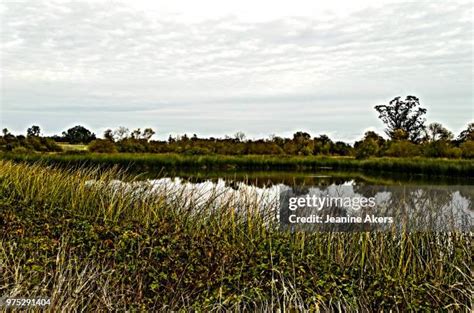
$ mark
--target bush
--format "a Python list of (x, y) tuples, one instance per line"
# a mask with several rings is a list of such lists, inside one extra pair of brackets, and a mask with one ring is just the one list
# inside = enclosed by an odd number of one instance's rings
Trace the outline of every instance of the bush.
[(358, 159), (362, 159), (377, 155), (379, 148), (378, 144), (377, 143), (374, 139), (368, 138), (370, 139), (366, 139), (359, 144), (356, 148), (356, 158)]
[(12, 149), (12, 152), (15, 153), (19, 154), (28, 153), (32, 152), (33, 151), (23, 146), (17, 146)]
[(449, 151), (451, 148), (448, 142), (444, 140), (437, 140), (439, 141), (432, 142), (427, 144), (423, 146), (423, 152), (425, 156), (430, 157), (449, 157)]
[(117, 152), (117, 148), (113, 142), (109, 140), (97, 139), (98, 140), (94, 140), (88, 145), (88, 149), (90, 152), (105, 153), (113, 153)]
[(452, 147), (454, 148), (449, 148), (447, 151), (447, 157), (452, 158), (456, 158), (458, 159), (462, 157), (462, 151), (461, 149), (457, 147)]
[(386, 155), (396, 157), (411, 157), (420, 155), (420, 152), (418, 146), (410, 142), (405, 140), (401, 140), (401, 141), (392, 142), (386, 152)]
[(474, 158), (474, 141), (470, 140), (467, 141), (460, 145), (460, 148), (462, 152), (462, 156), (465, 158)]

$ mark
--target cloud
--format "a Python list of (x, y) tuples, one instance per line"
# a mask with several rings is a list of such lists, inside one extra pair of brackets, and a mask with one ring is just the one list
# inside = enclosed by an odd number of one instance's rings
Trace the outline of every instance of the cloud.
[[(369, 1), (359, 8), (344, 1), (335, 1), (333, 6), (320, 6), (300, 1), (292, 7), (278, 5), (268, 12), (242, 3), (231, 10), (206, 0), (198, 7), (189, 7), (179, 1), (160, 6), (140, 2), (133, 6), (120, 2), (82, 2), (36, 1), (27, 3), (9, 2), (3, 4), (1, 37), (2, 69), (2, 109), (1, 124), (19, 130), (36, 117), (38, 121), (52, 122), (51, 128), (59, 130), (68, 123), (85, 122), (100, 128), (105, 123), (112, 127), (126, 121), (133, 127), (156, 123), (171, 125), (169, 130), (204, 133), (211, 128), (213, 132), (225, 133), (238, 127), (255, 133), (286, 132), (303, 126), (313, 131), (359, 134), (361, 129), (380, 125), (373, 113), (373, 105), (399, 95), (415, 92), (429, 108), (429, 112), (455, 130), (462, 128), (472, 116), (472, 6), (469, 1), (438, 2), (430, 1), (384, 3)], [(260, 125), (242, 126), (242, 120), (255, 121), (262, 117)], [(448, 104), (462, 111), (462, 115), (444, 108)], [(344, 113), (355, 118), (338, 122)], [(54, 114), (64, 116), (63, 122), (51, 118)], [(282, 125), (284, 116), (294, 119)], [(109, 118), (100, 117), (107, 113)]]

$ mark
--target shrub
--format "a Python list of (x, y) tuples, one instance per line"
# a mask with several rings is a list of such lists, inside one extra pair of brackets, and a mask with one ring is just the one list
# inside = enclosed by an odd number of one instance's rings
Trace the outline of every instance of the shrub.
[(396, 157), (409, 157), (418, 156), (420, 153), (418, 146), (406, 140), (402, 140), (400, 141), (392, 142), (386, 152), (386, 155)]
[(423, 146), (423, 152), (425, 156), (430, 157), (448, 157), (449, 155), (449, 151), (451, 148), (448, 142), (444, 140), (440, 140), (428, 143)]
[(33, 151), (23, 146), (17, 146), (12, 149), (12, 152), (15, 153), (19, 154), (32, 152)]
[(377, 143), (373, 138), (366, 139), (356, 146), (356, 158), (358, 159), (362, 159), (377, 155), (379, 148), (378, 144)]
[(89, 152), (108, 153), (113, 153), (117, 152), (117, 148), (113, 142), (109, 140), (97, 139), (98, 140), (93, 140), (88, 146)]
[(457, 147), (452, 147), (454, 148), (450, 148), (447, 150), (447, 154), (446, 156), (450, 158), (457, 158), (457, 159), (462, 157), (462, 151), (461, 149)]
[(462, 156), (465, 158), (474, 158), (474, 141), (470, 140), (468, 140), (460, 145), (460, 149), (462, 150)]

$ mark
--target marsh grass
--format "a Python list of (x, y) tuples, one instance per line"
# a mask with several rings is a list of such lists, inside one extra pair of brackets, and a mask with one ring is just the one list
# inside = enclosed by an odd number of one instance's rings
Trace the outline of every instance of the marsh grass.
[(35, 162), (40, 161), (50, 164), (61, 164), (67, 166), (116, 166), (127, 167), (141, 171), (160, 171), (164, 169), (195, 169), (218, 170), (226, 169), (247, 170), (285, 170), (312, 171), (324, 169), (345, 170), (358, 170), (374, 172), (383, 172), (470, 177), (474, 177), (474, 160), (468, 160), (414, 157), (416, 158), (391, 158), (387, 157), (359, 160), (348, 157), (291, 156), (250, 155), (236, 156), (214, 155), (192, 156), (173, 154), (120, 153), (104, 154), (87, 153), (83, 154), (54, 154), (3, 154), (1, 158), (17, 161), (24, 161)]
[(122, 188), (118, 180), (131, 182), (126, 186), (133, 186), (134, 179), (118, 169), (77, 168), (69, 170), (43, 164), (29, 164), (0, 161), (0, 294), (19, 296), (52, 296), (51, 311), (69, 311), (73, 309), (98, 310), (138, 310), (159, 311), (182, 310), (217, 311), (226, 310), (256, 310), (373, 311), (382, 309), (399, 311), (414, 310), (468, 310), (472, 308), (472, 235), (468, 233), (312, 233), (280, 231), (274, 223), (274, 213), (260, 203), (261, 198), (251, 193), (239, 197), (239, 201), (218, 201), (218, 191), (211, 191), (205, 201), (191, 201), (184, 189), (168, 189), (164, 186), (149, 193), (151, 187), (141, 184), (136, 188)]

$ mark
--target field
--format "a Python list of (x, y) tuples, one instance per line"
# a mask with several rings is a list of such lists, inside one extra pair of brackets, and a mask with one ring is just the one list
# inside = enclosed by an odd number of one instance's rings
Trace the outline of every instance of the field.
[(40, 160), (49, 164), (61, 164), (69, 166), (110, 166), (117, 165), (139, 171), (151, 171), (160, 172), (163, 168), (170, 169), (195, 169), (218, 170), (226, 169), (245, 170), (283, 170), (314, 171), (331, 168), (337, 170), (356, 170), (377, 172), (403, 173), (444, 176), (474, 177), (474, 160), (460, 160), (433, 158), (373, 158), (362, 160), (347, 157), (285, 156), (252, 155), (234, 156), (215, 155), (193, 156), (174, 154), (153, 154), (125, 153), (105, 154), (86, 153), (82, 154), (2, 154), (2, 158), (11, 160), (35, 162)]
[(88, 150), (87, 145), (83, 144), (74, 144), (62, 143), (58, 143), (58, 144), (63, 150), (64, 151), (86, 151)]
[[(142, 189), (132, 192), (125, 188), (111, 188), (112, 179), (133, 180), (124, 173), (110, 170), (60, 168), (43, 164), (26, 164), (2, 160), (0, 164), (0, 294), (28, 296), (48, 295), (52, 297), (51, 311), (83, 308), (89, 311), (108, 310), (146, 310), (150, 311), (191, 310), (328, 310), (399, 311), (422, 310), (467, 311), (472, 307), (472, 235), (464, 233), (367, 233), (312, 233), (280, 231), (270, 210), (255, 211), (259, 198), (249, 197), (235, 205), (211, 200), (199, 205), (187, 200), (183, 192), (159, 189), (152, 193)], [(213, 157), (137, 156), (135, 162), (147, 162), (159, 160), (179, 165), (198, 160), (203, 166), (223, 159)], [(288, 160), (266, 159), (267, 164), (289, 165), (289, 160), (305, 166), (320, 166), (320, 161), (292, 158)], [(98, 160), (129, 161), (128, 155), (87, 155), (92, 163)], [(264, 159), (252, 158), (228, 158), (236, 165), (261, 163)], [(51, 156), (51, 161), (84, 161), (83, 156)], [(350, 164), (353, 160), (326, 160), (326, 164)], [(451, 165), (437, 161), (440, 168), (465, 165), (461, 162)]]

